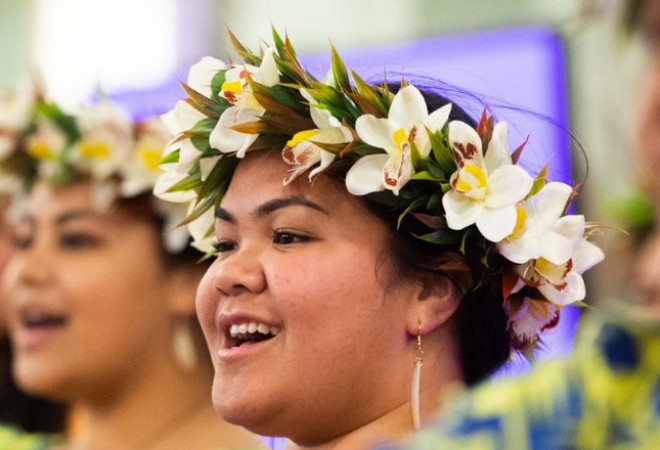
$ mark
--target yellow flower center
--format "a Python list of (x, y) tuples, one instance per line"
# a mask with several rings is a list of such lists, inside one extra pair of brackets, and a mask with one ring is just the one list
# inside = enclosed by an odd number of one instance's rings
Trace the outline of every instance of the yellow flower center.
[(464, 193), (470, 193), (471, 191), (484, 190), (487, 188), (487, 178), (485, 173), (478, 165), (467, 163), (464, 167), (460, 169), (457, 182), (455, 184), (455, 189)]
[(139, 145), (138, 154), (141, 161), (146, 168), (154, 172), (160, 172), (159, 162), (162, 158), (162, 148), (146, 143)]
[(318, 129), (311, 129), (296, 133), (287, 143), (286, 146), (291, 148), (305, 141), (310, 139), (322, 131)]
[(83, 156), (90, 159), (108, 159), (111, 155), (111, 151), (110, 147), (107, 143), (95, 141), (84, 141), (79, 144), (80, 149)]
[(552, 263), (544, 258), (539, 258), (535, 263), (534, 267), (536, 272), (552, 284), (556, 286), (563, 284), (566, 276), (572, 267), (572, 262), (570, 259), (565, 265), (557, 265)]
[(396, 144), (400, 154), (403, 154), (406, 149), (410, 146), (406, 132), (404, 128), (402, 128), (397, 130), (394, 134), (394, 140)]
[(243, 92), (243, 83), (240, 81), (226, 81), (222, 84), (221, 89), (222, 95), (228, 100), (233, 103), (236, 103)]
[(29, 155), (36, 159), (43, 160), (50, 159), (54, 156), (51, 148), (45, 140), (41, 139), (34, 139), (30, 144), (28, 150)]
[(519, 238), (525, 233), (526, 229), (526, 224), (528, 215), (524, 206), (517, 206), (516, 209), (517, 216), (516, 225), (513, 231), (507, 238), (509, 240), (514, 240)]

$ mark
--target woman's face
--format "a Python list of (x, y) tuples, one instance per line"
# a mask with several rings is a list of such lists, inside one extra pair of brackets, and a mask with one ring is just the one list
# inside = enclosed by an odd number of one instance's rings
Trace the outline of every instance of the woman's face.
[(320, 175), (311, 185), (304, 176), (287, 186), (281, 183), (287, 169), (277, 153), (250, 154), (239, 166), (217, 213), (216, 227), (219, 255), (201, 282), (197, 297), (197, 310), (215, 367), (213, 398), (215, 407), (225, 419), (263, 434), (287, 436), (300, 443), (312, 443), (330, 439), (371, 421), (407, 400), (413, 363), (406, 332), (406, 310), (413, 297), (406, 282), (392, 282), (390, 261), (387, 255), (388, 232), (385, 225), (333, 180)]
[(107, 396), (118, 386), (129, 380), (156, 358), (164, 357), (158, 351), (160, 341), (167, 347), (167, 333), (170, 326), (164, 268), (159, 258), (159, 235), (154, 224), (120, 208), (112, 214), (97, 211), (92, 207), (91, 186), (85, 182), (64, 187), (37, 186), (31, 194), (26, 215), (11, 233), (15, 252), (4, 274), (4, 293), (6, 297), (8, 326), (15, 351), (14, 372), (19, 384), (28, 392), (65, 400), (94, 395)]

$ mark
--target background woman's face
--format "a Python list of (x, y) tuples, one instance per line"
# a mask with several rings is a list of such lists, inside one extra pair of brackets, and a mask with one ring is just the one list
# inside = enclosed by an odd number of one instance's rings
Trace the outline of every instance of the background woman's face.
[(71, 401), (80, 395), (112, 395), (112, 389), (129, 379), (146, 366), (151, 359), (164, 356), (154, 351), (155, 343), (166, 339), (170, 323), (164, 287), (164, 273), (158, 250), (159, 234), (154, 224), (121, 209), (113, 214), (97, 212), (92, 208), (90, 184), (81, 183), (74, 185), (55, 188), (45, 185), (38, 185), (31, 194), (26, 215), (12, 232), (15, 253), (5, 272), (3, 283), (6, 297), (8, 326), (15, 351), (15, 375), (20, 385), (29, 392)]
[(387, 254), (387, 231), (384, 225), (332, 180), (319, 176), (311, 186), (304, 176), (286, 187), (281, 184), (286, 168), (278, 154), (252, 154), (240, 163), (217, 216), (216, 233), (219, 244), (219, 256), (206, 274), (198, 290), (197, 310), (216, 370), (213, 391), (214, 405), (224, 418), (263, 434), (282, 434), (300, 442), (312, 442), (337, 436), (374, 419), (393, 405), (399, 405), (407, 399), (391, 393), (408, 391), (409, 378), (398, 367), (412, 367), (405, 327), (407, 285), (394, 283), (389, 287), (390, 270)]

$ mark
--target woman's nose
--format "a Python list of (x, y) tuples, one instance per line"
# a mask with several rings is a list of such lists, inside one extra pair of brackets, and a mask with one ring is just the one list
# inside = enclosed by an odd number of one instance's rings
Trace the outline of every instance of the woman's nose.
[(223, 260), (216, 262), (212, 268), (215, 288), (227, 295), (232, 296), (236, 296), (242, 294), (258, 293), (264, 290), (267, 284), (259, 252), (255, 249), (245, 248), (236, 250), (228, 257)]
[(45, 285), (50, 282), (52, 275), (52, 266), (53, 262), (44, 249), (34, 245), (32, 247), (20, 252), (15, 252), (11, 260), (7, 269), (9, 273), (7, 278), (12, 278), (14, 282), (20, 283), (24, 285), (35, 286)]

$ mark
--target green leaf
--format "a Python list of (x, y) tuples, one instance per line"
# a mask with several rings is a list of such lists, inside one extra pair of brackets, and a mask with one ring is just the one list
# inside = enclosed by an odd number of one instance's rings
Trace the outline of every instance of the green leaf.
[(200, 120), (194, 125), (192, 129), (184, 131), (184, 134), (191, 137), (196, 136), (208, 138), (215, 127), (218, 121), (217, 119), (210, 118), (206, 118)]
[[(359, 94), (366, 102), (370, 104), (380, 113), (376, 117), (387, 117), (388, 112), (380, 98), (374, 89), (361, 78), (355, 71), (351, 71)], [(356, 96), (350, 96), (354, 100), (362, 107), (362, 103), (356, 100)]]
[(276, 49), (279, 56), (286, 61), (288, 61), (288, 57), (286, 49), (286, 45), (284, 41), (279, 34), (274, 26), (271, 26), (274, 44)]
[(535, 180), (529, 193), (526, 198), (530, 198), (540, 192), (547, 183), (548, 179), (547, 178), (549, 166), (547, 164), (538, 175)]
[(441, 192), (435, 192), (428, 200), (426, 209), (431, 212), (438, 211), (442, 211), (442, 199), (443, 193)]
[(342, 90), (347, 92), (351, 92), (352, 90), (346, 67), (335, 47), (331, 44), (332, 52), (332, 70), (336, 85)]
[(411, 179), (412, 180), (420, 180), (437, 181), (441, 181), (442, 179), (437, 178), (432, 175), (429, 171), (420, 171), (415, 174)]
[(235, 168), (238, 163), (238, 159), (230, 157), (221, 157), (211, 171), (204, 182), (198, 194), (198, 198), (204, 198), (210, 195), (215, 190), (222, 180), (231, 179)]
[(261, 58), (256, 55), (250, 51), (244, 46), (240, 42), (228, 27), (228, 34), (231, 42), (234, 49), (248, 65), (249, 64), (259, 67), (261, 63)]
[(295, 91), (289, 88), (279, 85), (275, 85), (267, 88), (267, 93), (273, 98), (281, 103), (299, 111), (305, 111), (302, 99), (294, 95)]
[(427, 166), (429, 172), (436, 180), (441, 181), (446, 181), (448, 178), (446, 174), (440, 167), (436, 166), (436, 164), (431, 161), (428, 161)]
[(418, 235), (412, 234), (417, 238), (424, 241), (434, 244), (439, 245), (455, 245), (461, 240), (460, 233), (456, 233), (446, 230), (441, 231), (434, 231), (434, 232), (422, 235)]
[(413, 201), (399, 216), (397, 222), (397, 230), (399, 229), (403, 220), (407, 214), (423, 205), (427, 203), (428, 199), (427, 197), (420, 197)]
[(218, 102), (215, 101), (205, 96), (183, 82), (181, 84), (188, 95), (189, 96), (188, 103), (196, 109), (206, 115), (213, 118), (218, 119), (220, 115)]
[(190, 138), (190, 139), (194, 147), (199, 151), (204, 154), (209, 153), (207, 152), (211, 149), (210, 144), (208, 136), (194, 136)]
[(199, 173), (192, 173), (168, 189), (166, 192), (174, 193), (175, 192), (181, 192), (185, 191), (194, 190), (203, 184)]
[(447, 136), (441, 131), (431, 132), (427, 127), (426, 129), (432, 148), (433, 154), (441, 170), (446, 174), (453, 173), (456, 169), (456, 165), (449, 147), (446, 143), (444, 136)]
[(163, 165), (173, 163), (177, 163), (179, 162), (180, 154), (180, 150), (178, 149), (166, 155), (160, 160), (159, 165)]
[(183, 222), (181, 222), (180, 226), (187, 225), (197, 219), (202, 215), (209, 209), (213, 207), (215, 203), (215, 199), (214, 195), (209, 197), (203, 198), (200, 197), (200, 201), (190, 214), (186, 218)]

